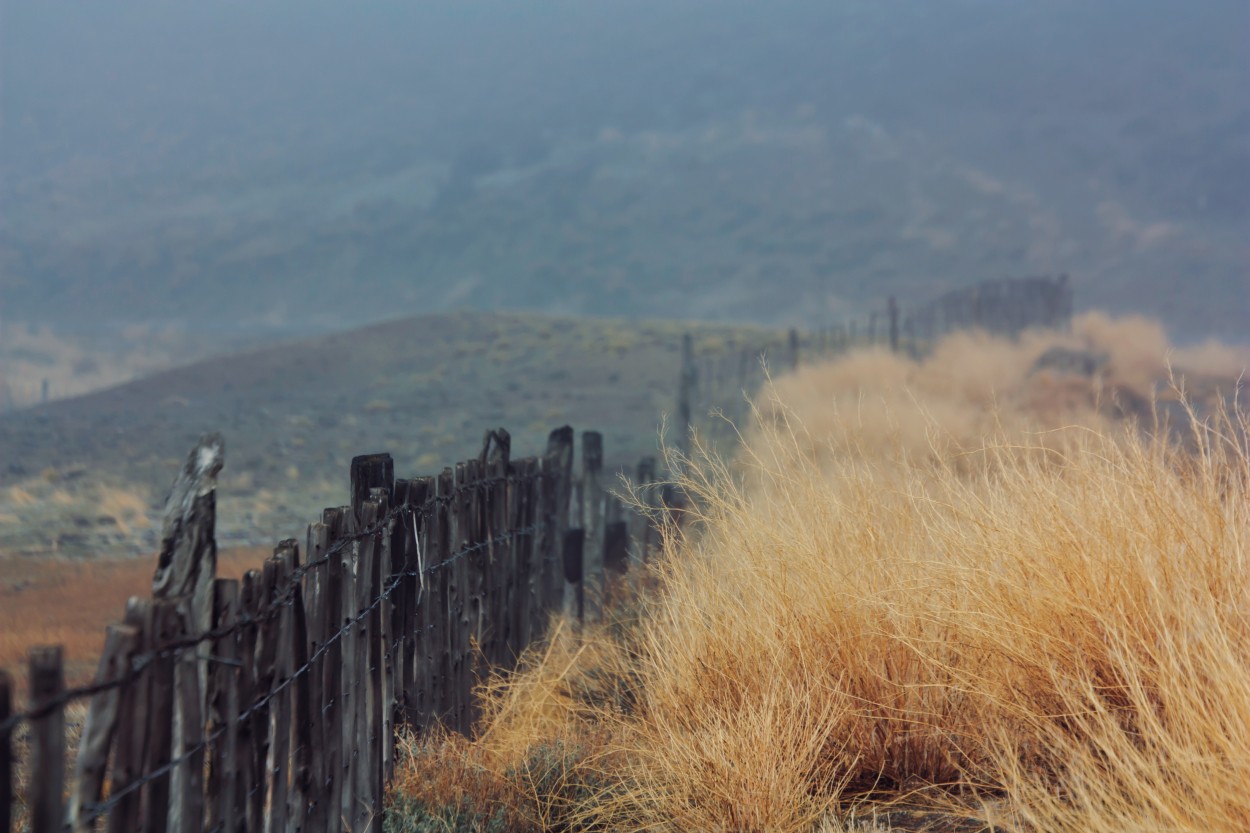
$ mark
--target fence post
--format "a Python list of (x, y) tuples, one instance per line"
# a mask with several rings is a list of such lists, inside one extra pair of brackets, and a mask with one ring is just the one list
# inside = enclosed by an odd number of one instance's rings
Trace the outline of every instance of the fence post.
[(209, 718), (214, 731), (223, 733), (212, 745), (209, 760), (209, 794), (212, 798), (207, 808), (207, 827), (229, 833), (237, 830), (235, 763), (237, 759), (239, 700), (238, 682), (239, 670), (237, 625), (239, 613), (239, 584), (237, 580), (219, 578), (214, 581), (213, 627), (227, 632), (208, 648), (214, 653), (207, 700)]
[[(171, 779), (171, 807), (168, 826), (178, 833), (198, 833), (203, 830), (204, 814), (204, 751), (202, 747), (204, 722), (200, 667), (205, 664), (198, 658), (197, 646), (182, 649), (182, 654), (175, 657), (173, 664), (173, 714), (171, 738), (173, 759), (181, 761), (174, 768)], [(188, 596), (174, 601), (173, 635), (178, 639), (202, 633), (196, 623), (192, 597)], [(211, 614), (211, 584), (209, 602)]]
[(31, 833), (60, 833), (63, 821), (63, 796), (65, 769), (65, 733), (64, 704), (57, 701), (64, 692), (63, 652), (59, 645), (32, 648), (29, 654), (29, 688), (31, 709), (40, 716), (30, 719), (32, 742), (29, 787), (30, 825)]
[(317, 803), (316, 818), (322, 825), (309, 828), (316, 833), (343, 833), (342, 798), (346, 763), (342, 728), (347, 716), (343, 696), (346, 665), (343, 634), (342, 599), (346, 591), (344, 575), (345, 557), (341, 551), (335, 553), (334, 548), (341, 545), (345, 511), (340, 508), (326, 508), (322, 515), (327, 553), (323, 610), (320, 617), (322, 629), (321, 643), (326, 646), (322, 662), (322, 702), (320, 706), (320, 733), (322, 740), (322, 766), (319, 787), (322, 792)]
[[(339, 767), (331, 773), (331, 778), (338, 783), (335, 789), (340, 799), (339, 807), (333, 811), (342, 829), (354, 833), (359, 829), (355, 821), (357, 798), (355, 787), (358, 769), (363, 763), (358, 746), (357, 716), (364, 694), (360, 679), (363, 672), (362, 646), (359, 634), (362, 624), (355, 621), (360, 580), (360, 541), (352, 541), (341, 549), (339, 627), (344, 629), (341, 639), (342, 651), (341, 673), (339, 677), (339, 700), (341, 711), (338, 723), (341, 760)], [(357, 523), (352, 507), (345, 507), (344, 512), (348, 535), (354, 533)]]
[[(142, 774), (149, 729), (148, 704), (149, 700), (150, 670), (138, 669), (136, 674), (123, 689), (119, 713), (117, 746), (109, 780), (109, 795), (117, 796), (128, 790)], [(127, 601), (124, 623), (137, 631), (137, 651), (150, 651), (155, 641), (151, 601), (140, 597), (132, 597)], [(131, 791), (119, 800), (107, 818), (108, 833), (133, 833), (140, 824), (142, 808), (141, 792)]]
[(587, 431), (582, 434), (582, 458), (583, 470), (582, 479), (584, 546), (582, 577), (583, 598), (586, 611), (592, 620), (602, 618), (606, 581), (604, 566), (604, 510), (605, 494), (602, 482), (603, 452), (603, 438), (601, 432)]
[[(240, 631), (239, 655), (242, 665), (239, 680), (239, 693), (240, 703), (254, 704), (261, 695), (258, 664), (259, 644), (262, 638), (260, 619), (265, 607), (265, 591), (263, 575), (259, 570), (249, 570), (244, 574), (241, 595), (242, 615), (249, 622)], [(238, 814), (244, 822), (246, 830), (257, 833), (263, 828), (263, 793), (254, 787), (260, 777), (257, 761), (264, 747), (264, 741), (256, 714), (249, 714), (246, 719), (240, 720), (238, 730), (238, 758), (234, 767), (238, 785), (236, 796)]]
[(551, 432), (548, 438), (546, 472), (552, 478), (554, 506), (545, 507), (546, 512), (550, 513), (554, 521), (554, 528), (550, 530), (548, 545), (552, 556), (553, 584), (563, 589), (549, 597), (550, 601), (559, 604), (566, 614), (575, 610), (577, 588), (563, 579), (563, 544), (565, 532), (569, 527), (570, 501), (572, 493), (572, 477), (574, 434), (573, 429), (566, 425)]
[[(150, 773), (162, 770), (171, 761), (174, 717), (174, 677), (176, 658), (167, 646), (175, 640), (178, 628), (177, 600), (171, 599), (153, 599), (152, 612), (153, 648), (157, 656), (150, 665), (152, 669), (147, 713), (139, 718), (149, 723), (148, 741), (141, 772)], [(170, 774), (165, 774), (154, 779), (145, 789), (143, 820), (145, 833), (164, 833), (168, 828), (170, 800)]]
[[(310, 809), (317, 799), (313, 786), (313, 774), (318, 753), (314, 739), (314, 719), (312, 715), (312, 704), (319, 701), (318, 665), (311, 663), (304, 584), (310, 587), (309, 597), (315, 595), (316, 570), (310, 570), (297, 580), (292, 573), (287, 574), (292, 596), (291, 605), (290, 654), (288, 677), (298, 673), (299, 677), (293, 679), (290, 695), (292, 709), (291, 740), (293, 747), (290, 757), (290, 828), (301, 831), (306, 830)], [(292, 572), (299, 568), (299, 549), (295, 547), (290, 550), (292, 560), (289, 567)]]
[[(101, 799), (105, 772), (110, 747), (116, 734), (122, 692), (120, 688), (112, 688), (92, 696), (78, 751), (69, 810), (69, 825), (76, 831), (87, 831), (95, 828), (91, 816), (93, 808)], [(110, 685), (122, 680), (129, 671), (131, 661), (137, 649), (139, 638), (139, 629), (125, 625), (110, 625), (107, 630), (104, 648), (99, 663), (95, 680), (97, 684)]]
[[(272, 694), (269, 712), (270, 745), (266, 763), (266, 775), (268, 798), (267, 829), (276, 833), (287, 830), (289, 806), (290, 744), (292, 725), (292, 687), (288, 682), (295, 667), (293, 662), (295, 586), (292, 580), (298, 545), (293, 539), (286, 539), (278, 544), (272, 557), (274, 589), (271, 595), (272, 603), (280, 606), (275, 625), (268, 634), (274, 648)], [(291, 599), (284, 598), (287, 592), (293, 593)]]
[(579, 625), (584, 622), (585, 614), (584, 552), (585, 530), (581, 528), (565, 530), (563, 547), (564, 569), (564, 577), (569, 586), (574, 588), (574, 604), (571, 612)]

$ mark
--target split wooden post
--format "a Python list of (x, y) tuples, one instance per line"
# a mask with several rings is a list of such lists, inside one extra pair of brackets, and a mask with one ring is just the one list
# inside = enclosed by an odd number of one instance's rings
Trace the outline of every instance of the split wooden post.
[(292, 679), (290, 696), (292, 707), (291, 739), (294, 746), (291, 753), (290, 812), (288, 823), (291, 829), (301, 831), (309, 829), (307, 822), (312, 806), (320, 799), (314, 787), (313, 774), (317, 767), (318, 745), (314, 740), (313, 703), (320, 703), (319, 667), (310, 660), (310, 635), (307, 599), (316, 599), (318, 573), (314, 567), (297, 580), (292, 572), (300, 567), (298, 547), (291, 547), (288, 579), (291, 596), (290, 655), (288, 677), (299, 674)]
[[(552, 488), (550, 496), (555, 505), (543, 507), (553, 521), (548, 531), (547, 548), (551, 555), (550, 575), (554, 585), (548, 598), (550, 604), (560, 604), (566, 613), (575, 613), (577, 602), (577, 587), (563, 579), (563, 545), (565, 532), (569, 527), (570, 501), (572, 493), (572, 475), (574, 444), (574, 433), (572, 428), (566, 425), (551, 432), (548, 439), (545, 469), (545, 475), (549, 478)], [(554, 587), (560, 587), (563, 591), (556, 591)]]
[(137, 628), (125, 625), (110, 625), (107, 629), (104, 648), (99, 663), (95, 681), (98, 685), (113, 686), (93, 696), (89, 706), (76, 761), (68, 819), (73, 831), (86, 831), (94, 829), (93, 807), (101, 800), (108, 757), (117, 729), (122, 692), (119, 684), (130, 671), (131, 662), (138, 649), (140, 634)]
[[(176, 658), (168, 647), (176, 639), (179, 627), (178, 622), (177, 599), (155, 599), (152, 606), (153, 648), (155, 656), (151, 664), (151, 678), (147, 713), (139, 718), (149, 723), (148, 740), (141, 773), (161, 772), (171, 762), (174, 718), (174, 679)], [(168, 828), (171, 787), (169, 773), (153, 779), (146, 787), (143, 805), (143, 833), (164, 833)]]
[(344, 619), (342, 613), (343, 597), (347, 591), (344, 578), (345, 554), (339, 548), (344, 546), (342, 538), (346, 514), (350, 509), (328, 508), (323, 511), (322, 520), (326, 532), (327, 554), (325, 591), (323, 595), (322, 633), (321, 642), (326, 646), (322, 664), (322, 699), (320, 721), (323, 766), (320, 785), (323, 794), (318, 802), (315, 815), (321, 826), (309, 829), (326, 833), (343, 833), (342, 815), (343, 791), (347, 762), (344, 753), (342, 725), (347, 715), (343, 693), (344, 681), (346, 677)]
[[(199, 673), (202, 661), (197, 658), (196, 646), (188, 646), (173, 660), (173, 710), (171, 730), (172, 760), (176, 761), (170, 782), (171, 792), (169, 827), (175, 833), (201, 833), (204, 821), (204, 791), (203, 704)], [(180, 640), (202, 633), (195, 622), (195, 613), (189, 596), (174, 601), (171, 637)], [(209, 599), (211, 612), (211, 585)]]
[[(148, 709), (151, 680), (150, 667), (137, 670), (136, 674), (123, 689), (119, 712), (119, 725), (128, 727), (127, 731), (119, 734), (109, 779), (109, 794), (114, 797), (121, 796), (109, 814), (107, 821), (107, 833), (131, 833), (140, 827), (142, 812), (142, 793), (132, 787), (144, 773), (144, 761), (150, 729)], [(155, 632), (151, 601), (140, 597), (133, 597), (128, 600), (124, 622), (137, 631), (137, 649), (145, 652), (150, 651), (155, 643)]]
[(587, 431), (582, 434), (582, 484), (584, 541), (582, 579), (585, 615), (596, 622), (602, 617), (604, 596), (606, 591), (606, 577), (604, 567), (604, 506), (606, 495), (602, 481), (603, 455), (603, 438), (601, 432)]
[[(239, 655), (241, 665), (238, 690), (241, 703), (254, 704), (262, 694), (258, 676), (258, 648), (262, 638), (259, 620), (265, 605), (264, 579), (260, 570), (250, 570), (244, 573), (241, 594), (241, 614), (247, 622), (240, 630)], [(246, 830), (260, 832), (263, 821), (263, 794), (253, 788), (259, 777), (257, 762), (265, 742), (253, 712), (239, 722), (237, 751), (238, 755), (235, 765), (237, 784), (235, 812), (244, 824)]]
[(64, 704), (60, 699), (65, 690), (62, 647), (58, 646), (42, 646), (31, 649), (29, 656), (29, 698), (33, 715), (30, 721), (32, 742), (29, 787), (30, 833), (60, 833), (63, 821), (63, 795), (65, 775), (65, 746), (66, 742)]
[(214, 606), (213, 628), (225, 632), (210, 648), (213, 654), (207, 701), (210, 724), (218, 735), (211, 747), (209, 758), (209, 795), (213, 798), (207, 808), (207, 827), (229, 832), (238, 830), (236, 764), (238, 755), (239, 675), (238, 635), (235, 630), (238, 624), (240, 595), (239, 581), (232, 579), (217, 579), (214, 583)]

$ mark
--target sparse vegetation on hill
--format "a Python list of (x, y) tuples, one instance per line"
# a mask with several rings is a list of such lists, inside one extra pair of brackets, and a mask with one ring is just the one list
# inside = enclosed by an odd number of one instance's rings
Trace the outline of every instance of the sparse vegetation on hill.
[(1165, 357), (1131, 336), (1143, 327), (1089, 319), (1073, 335), (1110, 354), (1097, 376), (1027, 369), (1054, 344), (999, 345), (958, 338), (937, 349), (928, 377), (887, 356), (865, 355), (776, 382), (737, 461), (697, 460), (682, 482), (697, 506), (690, 526), (670, 530), (649, 591), (610, 623), (574, 638), (564, 626), (522, 672), (485, 686), (486, 718), (476, 741), (414, 746), (396, 797), (394, 830), (419, 813), (445, 820), (439, 829), (491, 829), (486, 821), (461, 827), (442, 812), (453, 803), (506, 812), (514, 830), (861, 830), (864, 818), (891, 829), (1051, 831), (1241, 831), (1250, 822), (1250, 529), (1250, 426), (1244, 412), (1185, 410), (1174, 431), (1126, 420), (1108, 402), (1153, 381)]

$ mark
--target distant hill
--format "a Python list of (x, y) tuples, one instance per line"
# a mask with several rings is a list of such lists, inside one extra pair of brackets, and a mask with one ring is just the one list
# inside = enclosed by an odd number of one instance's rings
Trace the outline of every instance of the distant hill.
[[(84, 554), (151, 550), (155, 543), (154, 519), (171, 480), (199, 434), (222, 431), (228, 444), (219, 497), (220, 532), (224, 544), (269, 543), (298, 533), (326, 507), (345, 501), (349, 461), (354, 455), (382, 451), (393, 454), (398, 476), (429, 474), (478, 452), (484, 430), (502, 426), (512, 432), (518, 457), (543, 451), (548, 430), (563, 424), (603, 431), (608, 464), (633, 466), (642, 455), (657, 453), (659, 417), (674, 408), (683, 323), (512, 315), (460, 314), (400, 319), (357, 330), (197, 362), (98, 393), (6, 414), (0, 425), (0, 552)], [(759, 329), (691, 325), (700, 336), (696, 344), (710, 346), (732, 335), (744, 341), (778, 335)]]
[(0, 167), (0, 317), (77, 328), (121, 327), (138, 322), (251, 337), (328, 332), (390, 316), (462, 309), (826, 324), (894, 295), (926, 297), (985, 278), (1067, 272), (1075, 278), (1078, 307), (1158, 316), (1184, 339), (1213, 335), (1243, 340), (1250, 301), (1250, 112), (1244, 0), (1208, 0), (1197, 10), (1179, 0), (1048, 0), (1042, 3), (831, 2), (816, 0), (581, 3), (566, 0), (372, 3), (370, 13), (277, 0), (260, 4), (170, 4), (125, 0), (67, 15), (44, 3), (19, 0), (6, 8), (4, 141)]

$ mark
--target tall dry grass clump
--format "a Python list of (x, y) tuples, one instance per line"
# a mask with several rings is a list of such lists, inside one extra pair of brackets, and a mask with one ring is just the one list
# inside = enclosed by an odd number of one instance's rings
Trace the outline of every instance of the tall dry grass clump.
[(734, 470), (712, 463), (685, 483), (699, 505), (697, 531), (671, 539), (663, 567), (663, 592), (645, 629), (639, 711), (616, 735), (631, 761), (617, 803), (604, 808), (616, 829), (804, 830), (818, 817), (856, 802), (906, 799), (980, 818), (1002, 829), (1096, 831), (1235, 831), (1250, 829), (1250, 469), (1245, 419), (1194, 426), (1189, 448), (1129, 430), (1072, 428), (951, 451), (931, 422), (932, 452), (921, 460), (900, 442), (891, 452), (841, 437), (813, 464), (810, 435), (775, 410)]
[[(1111, 833), (1250, 830), (1250, 423), (1218, 390), (1212, 369), (1186, 376), (1210, 387), (1197, 410), (1178, 395), (1152, 390), (1169, 369), (1151, 326), (1094, 318), (1081, 322), (1059, 359), (1084, 351), (1109, 353), (1091, 373), (1037, 363), (1056, 343), (1030, 337), (1011, 345), (964, 335), (940, 346), (925, 371), (893, 357), (870, 353), (778, 380), (760, 403), (738, 459), (679, 461), (692, 507), (682, 528), (670, 527), (636, 623), (573, 637), (563, 631), (521, 671), (485, 687), (487, 715), (472, 754), (528, 802), (522, 814), (535, 830), (820, 831), (863, 829), (849, 820), (906, 811), (979, 822), (995, 830)], [(1222, 348), (1202, 348), (1190, 365), (1236, 363)], [(1160, 401), (1173, 420), (1138, 422), (1140, 404)]]

